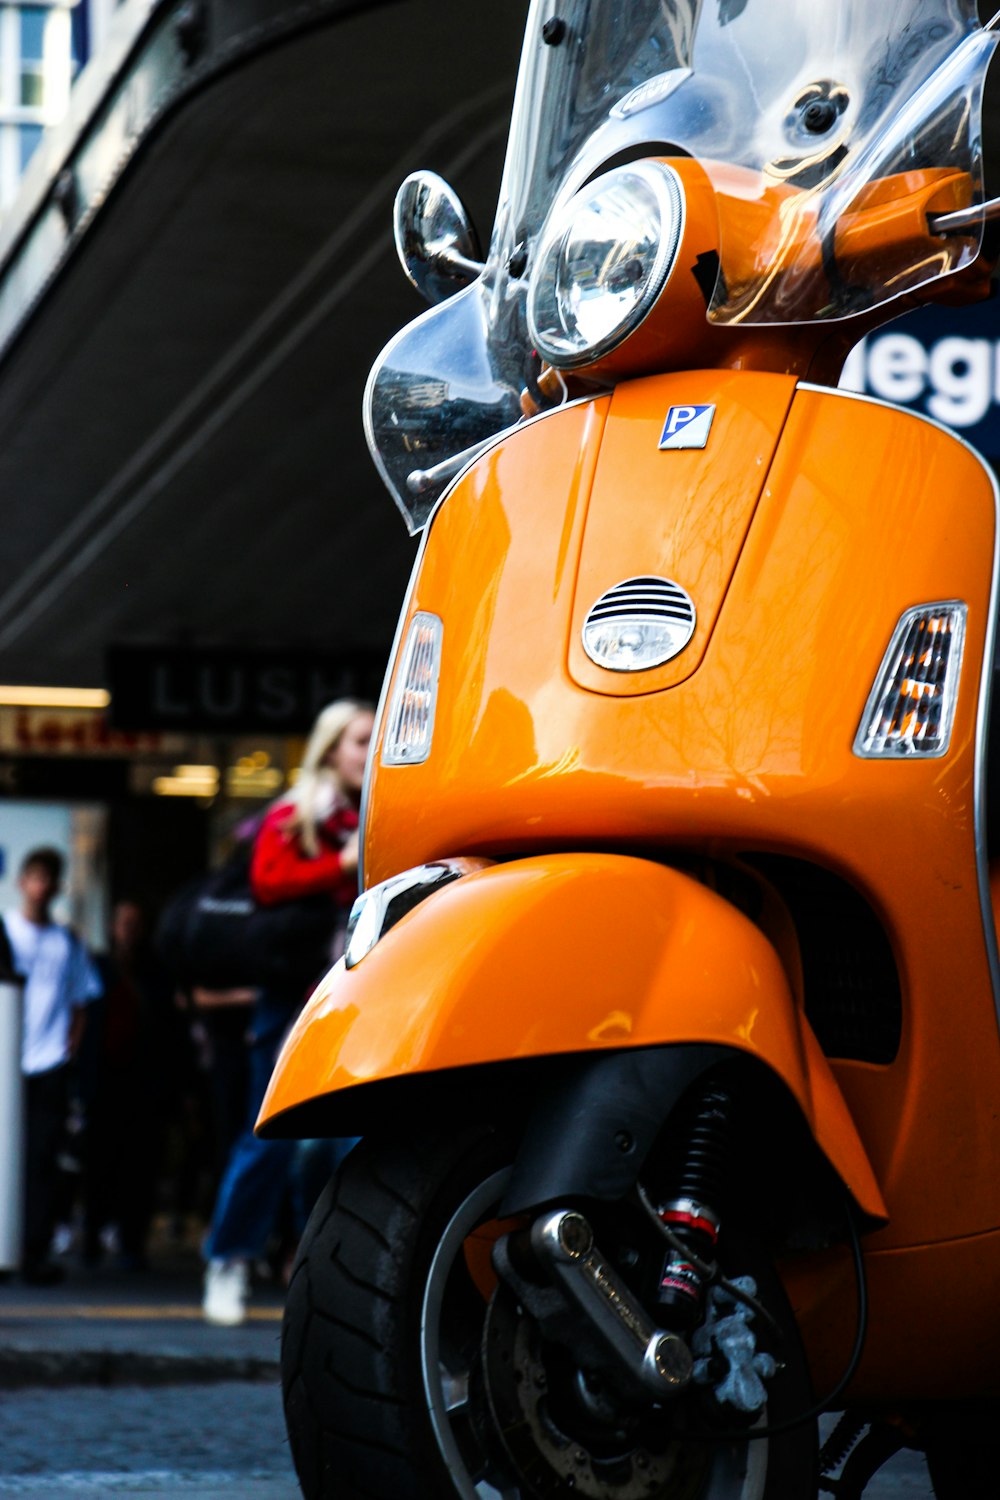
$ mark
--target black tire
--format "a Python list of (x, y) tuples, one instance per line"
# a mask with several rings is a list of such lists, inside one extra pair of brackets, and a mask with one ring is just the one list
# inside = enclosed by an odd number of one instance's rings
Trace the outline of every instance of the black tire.
[[(482, 1417), (465, 1430), (446, 1421), (443, 1380), (432, 1373), (447, 1363), (420, 1328), (432, 1326), (438, 1305), (455, 1326), (473, 1310), (467, 1256), (448, 1262), (448, 1245), (466, 1245), (467, 1224), (494, 1217), (484, 1207), (495, 1202), (513, 1153), (497, 1134), (487, 1131), (468, 1136), (414, 1135), (408, 1141), (378, 1144), (366, 1141), (356, 1148), (321, 1197), (303, 1237), (290, 1282), (282, 1336), (282, 1371), (286, 1418), (293, 1457), (305, 1500), (495, 1500), (533, 1500), (538, 1492), (488, 1469), (482, 1480), (466, 1452), (483, 1450)], [(711, 1477), (641, 1489), (654, 1500), (816, 1500), (815, 1423), (774, 1439), (706, 1448)], [(782, 1421), (807, 1409), (812, 1399), (794, 1321), (776, 1278), (764, 1268), (761, 1291), (773, 1313), (785, 1324), (784, 1369), (769, 1385), (768, 1421)], [(625, 1500), (640, 1492), (631, 1478), (622, 1492)], [(544, 1492), (579, 1496), (579, 1489), (555, 1487)], [(463, 1346), (479, 1351), (475, 1328)], [(751, 1476), (730, 1480), (743, 1466)], [(618, 1484), (599, 1493), (618, 1496)], [(480, 1323), (486, 1304), (479, 1298)]]

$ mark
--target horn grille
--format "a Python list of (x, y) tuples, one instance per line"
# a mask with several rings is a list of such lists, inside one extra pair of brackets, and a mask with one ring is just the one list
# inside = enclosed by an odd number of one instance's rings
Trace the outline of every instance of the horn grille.
[(582, 641), (586, 655), (599, 666), (612, 671), (638, 671), (661, 665), (680, 653), (693, 636), (697, 618), (694, 604), (684, 589), (671, 580), (656, 576), (640, 576), (624, 580), (603, 594), (590, 609), (583, 626)]

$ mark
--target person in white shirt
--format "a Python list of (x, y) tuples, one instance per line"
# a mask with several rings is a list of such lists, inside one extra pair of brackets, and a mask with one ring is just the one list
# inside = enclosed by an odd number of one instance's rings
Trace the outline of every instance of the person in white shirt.
[(64, 864), (62, 853), (52, 848), (37, 848), (26, 855), (19, 872), (20, 910), (7, 913), (4, 919), (16, 970), (25, 979), (22, 1063), (26, 1096), (26, 1185), (24, 1242), (21, 1272), (23, 1279), (34, 1284), (47, 1284), (59, 1279), (61, 1272), (48, 1258), (54, 1223), (57, 1156), (67, 1108), (69, 1064), (77, 1052), (85, 1023), (86, 1006), (103, 992), (99, 975), (80, 940), (67, 928), (52, 920), (51, 908), (60, 888)]

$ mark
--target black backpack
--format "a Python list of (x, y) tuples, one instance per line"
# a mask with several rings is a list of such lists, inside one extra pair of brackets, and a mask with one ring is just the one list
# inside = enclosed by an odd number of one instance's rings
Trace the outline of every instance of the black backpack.
[(0, 915), (0, 984), (11, 983), (18, 984), (23, 983), (23, 977), (17, 972), (12, 948), (3, 918)]
[(252, 893), (249, 875), (251, 847), (240, 848), (225, 864), (185, 885), (164, 909), (157, 928), (156, 945), (160, 958), (180, 986), (219, 989), (243, 987), (303, 988), (320, 977), (328, 966), (338, 913), (331, 895), (321, 894), (263, 907)]

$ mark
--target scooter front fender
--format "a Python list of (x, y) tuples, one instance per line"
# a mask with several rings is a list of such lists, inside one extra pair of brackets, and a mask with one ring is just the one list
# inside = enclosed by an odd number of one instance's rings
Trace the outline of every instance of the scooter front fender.
[(380, 1117), (401, 1120), (400, 1103), (419, 1110), (421, 1094), (400, 1086), (421, 1079), (430, 1091), (444, 1074), (523, 1061), (681, 1046), (717, 1047), (749, 1055), (772, 1070), (792, 1094), (818, 1146), (866, 1215), (886, 1217), (881, 1193), (845, 1102), (791, 989), (781, 961), (765, 935), (730, 903), (683, 873), (638, 857), (594, 853), (546, 855), (492, 866), (447, 885), (401, 919), (354, 969), (337, 964), (310, 999), (284, 1046), (261, 1111), (257, 1129), (267, 1136), (313, 1134), (322, 1119), (329, 1134), (368, 1130), (374, 1104)]

